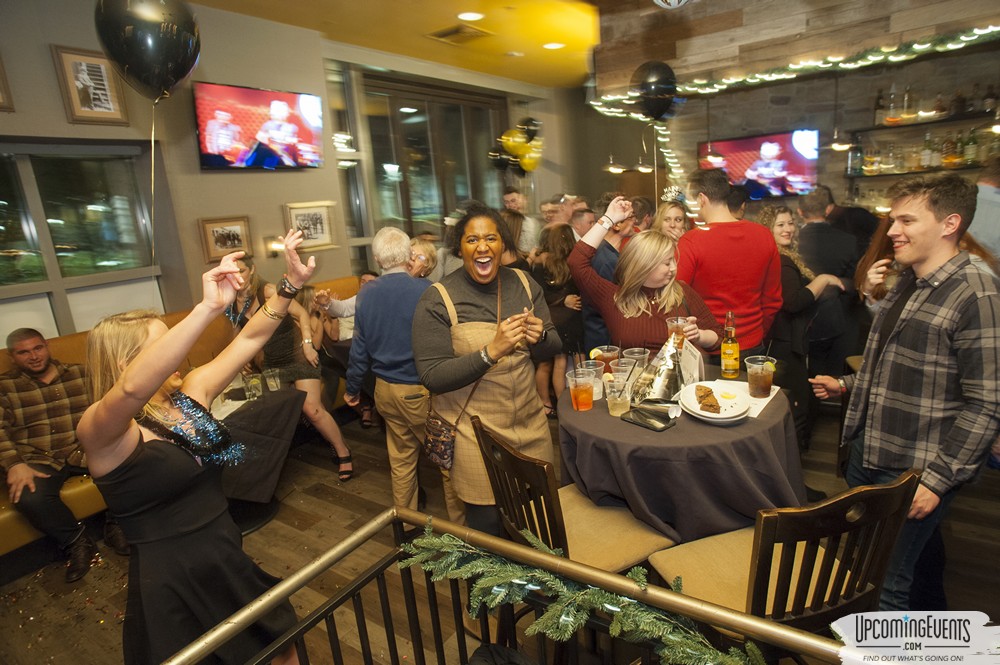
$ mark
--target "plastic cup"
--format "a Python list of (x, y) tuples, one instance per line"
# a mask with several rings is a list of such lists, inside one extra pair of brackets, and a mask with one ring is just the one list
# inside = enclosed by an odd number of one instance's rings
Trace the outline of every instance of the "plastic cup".
[(606, 398), (609, 415), (616, 418), (629, 411), (630, 407), (631, 391), (631, 384), (623, 378), (616, 377), (607, 383), (607, 391)]
[(281, 386), (280, 374), (280, 370), (275, 368), (272, 368), (263, 370), (263, 376), (268, 389), (271, 393), (280, 390)]
[(649, 360), (650, 351), (645, 348), (636, 347), (634, 348), (625, 349), (622, 353), (622, 357), (628, 359), (632, 359), (636, 361), (636, 367), (637, 371), (641, 370), (648, 364)]
[(587, 360), (579, 363), (578, 368), (583, 369), (592, 370), (595, 374), (593, 399), (601, 399), (603, 396), (603, 374), (608, 371), (606, 363), (601, 360)]
[(765, 398), (770, 396), (776, 363), (774, 358), (767, 356), (751, 356), (744, 359), (747, 367), (749, 393), (752, 398)]
[(620, 347), (614, 346), (599, 346), (594, 348), (598, 354), (591, 359), (601, 360), (607, 363), (620, 357)]
[(247, 400), (254, 400), (262, 397), (263, 392), (262, 385), (262, 376), (258, 372), (244, 377), (244, 387), (246, 394)]
[(636, 362), (634, 359), (620, 358), (609, 362), (610, 371), (616, 379), (628, 379), (630, 383), (638, 376), (638, 369), (632, 369), (636, 367)]
[(569, 388), (573, 409), (577, 411), (587, 411), (592, 409), (594, 394), (593, 396), (595, 373), (592, 369), (574, 369), (566, 373), (567, 386)]
[(683, 330), (687, 323), (687, 318), (683, 317), (673, 317), (667, 319), (667, 323), (668, 333), (673, 336), (676, 348), (681, 349), (683, 346), (685, 340), (685, 336)]

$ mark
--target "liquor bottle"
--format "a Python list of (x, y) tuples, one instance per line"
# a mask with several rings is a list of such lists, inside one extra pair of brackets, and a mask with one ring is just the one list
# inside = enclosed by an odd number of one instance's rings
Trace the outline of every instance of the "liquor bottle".
[(998, 99), (994, 86), (991, 84), (987, 86), (987, 90), (983, 97), (982, 103), (984, 112), (993, 112), (996, 110)]
[(968, 137), (964, 145), (963, 152), (964, 164), (968, 166), (975, 164), (978, 160), (979, 156), (979, 143), (976, 137), (976, 133), (974, 129), (970, 129), (968, 133)]
[(885, 111), (884, 123), (888, 125), (898, 125), (901, 121), (900, 109), (897, 105), (897, 101), (895, 88), (895, 84), (893, 84), (890, 89), (887, 105)]
[(894, 144), (890, 143), (885, 153), (880, 160), (880, 173), (897, 173), (900, 169), (900, 158), (897, 152)]
[(948, 114), (948, 107), (944, 100), (944, 97), (942, 93), (938, 93), (935, 99), (933, 110), (936, 114), (942, 116)]
[(933, 149), (933, 143), (930, 131), (926, 131), (924, 141), (920, 154), (920, 168), (925, 170), (931, 168)]
[(847, 165), (845, 171), (847, 176), (858, 176), (863, 174), (864, 151), (861, 144), (859, 135), (856, 134), (853, 139), (852, 145), (847, 154)]
[(941, 167), (943, 162), (942, 148), (942, 144), (940, 140), (934, 137), (932, 144), (931, 157), (931, 167), (932, 169)]
[(957, 144), (951, 132), (947, 132), (941, 144), (941, 166), (948, 168), (952, 168), (956, 166), (958, 161), (957, 150)]
[(740, 359), (740, 352), (739, 343), (736, 337), (735, 328), (735, 317), (733, 311), (728, 311), (726, 315), (724, 331), (724, 337), (721, 343), (721, 377), (724, 379), (737, 379), (739, 375)]
[(971, 93), (966, 101), (966, 112), (973, 113), (982, 110), (981, 103), (981, 87), (979, 83), (973, 84)]
[(963, 114), (966, 112), (966, 99), (960, 90), (957, 89), (952, 97), (949, 109), (950, 115), (955, 116)]
[(901, 116), (904, 123), (913, 121), (917, 115), (917, 111), (913, 96), (911, 92), (911, 85), (906, 85), (903, 96)]
[(883, 125), (885, 118), (885, 103), (882, 89), (878, 89), (877, 96), (874, 104), (873, 113), (873, 124), (876, 126)]

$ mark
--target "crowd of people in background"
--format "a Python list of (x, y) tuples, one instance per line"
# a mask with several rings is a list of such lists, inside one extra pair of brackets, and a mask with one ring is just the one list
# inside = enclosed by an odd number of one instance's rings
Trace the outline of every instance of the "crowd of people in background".
[[(844, 399), (847, 415), (842, 444), (850, 447), (849, 485), (889, 481), (913, 466), (924, 473), (883, 591), (883, 609), (911, 609), (927, 574), (913, 575), (955, 493), (991, 458), (1000, 463), (997, 331), (1000, 319), (997, 243), (1000, 157), (986, 163), (978, 186), (954, 174), (902, 179), (890, 190), (891, 212), (881, 220), (865, 209), (838, 205), (827, 187), (775, 203), (753, 201), (718, 168), (692, 172), (685, 191), (670, 187), (657, 201), (610, 192), (591, 198), (560, 193), (541, 201), (534, 216), (522, 191), (508, 186), (496, 208), (466, 200), (445, 221), (444, 238), (410, 237), (396, 227), (379, 230), (371, 248), (381, 273), (364, 273), (357, 296), (346, 300), (306, 284), (315, 264), (298, 261), (299, 232), (284, 239), (289, 272), (278, 284), (265, 281), (250, 258), (235, 252), (204, 276), (204, 299), (189, 317), (170, 330), (150, 311), (107, 317), (92, 331), (90, 367), (64, 366), (49, 357), (41, 333), (20, 328), (6, 339), (15, 369), (0, 379), (0, 455), (12, 504), (69, 554), (68, 581), (84, 576), (97, 547), (57, 498), (68, 476), (91, 473), (125, 534), (111, 518), (106, 540), (125, 554), (132, 548), (125, 650), (134, 663), (168, 656), (213, 624), (202, 622), (184, 633), (171, 618), (193, 612), (170, 604), (200, 603), (182, 587), (171, 600), (162, 591), (180, 582), (178, 551), (202, 556), (214, 582), (242, 588), (231, 603), (198, 609), (221, 619), (275, 582), (243, 554), (212, 469), (240, 454), (206, 409), (231, 378), (261, 354), (262, 367), (279, 370), (281, 381), (307, 393), (302, 414), (330, 446), (341, 482), (355, 477), (353, 461), (321, 385), (346, 379), (345, 402), (358, 410), (364, 426), (384, 426), (394, 502), (417, 509), (419, 452), (428, 408), (458, 427), (453, 468), (441, 474), (450, 519), (499, 536), (503, 531), (469, 416), (474, 414), (523, 454), (547, 460), (554, 454), (549, 425), (565, 392), (565, 373), (597, 346), (643, 347), (655, 354), (668, 338), (667, 318), (684, 317), (684, 336), (718, 365), (723, 320), (732, 311), (742, 355), (769, 355), (777, 360), (776, 383), (788, 390), (800, 447), (807, 448), (821, 400)], [(181, 378), (175, 369), (211, 318), (225, 315), (235, 327), (232, 344), (215, 360)], [(279, 635), (295, 617), (282, 605), (262, 621), (260, 634)], [(44, 438), (21, 437), (39, 418), (57, 423)], [(166, 501), (181, 520), (165, 531), (159, 507)], [(57, 413), (46, 404), (55, 388), (72, 397)], [(335, 368), (336, 343), (350, 339), (349, 357)], [(863, 354), (860, 373), (845, 374), (846, 358)], [(145, 482), (163, 468), (172, 476), (164, 485)], [(253, 641), (233, 646), (248, 654), (259, 645)], [(984, 241), (966, 232), (973, 220)]]

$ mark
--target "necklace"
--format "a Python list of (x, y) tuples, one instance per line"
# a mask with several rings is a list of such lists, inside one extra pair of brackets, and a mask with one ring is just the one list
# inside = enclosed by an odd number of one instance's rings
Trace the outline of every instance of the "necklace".
[(238, 327), (248, 311), (251, 304), (252, 298), (250, 294), (247, 294), (243, 307), (237, 315), (236, 310), (236, 300), (228, 305), (225, 311), (225, 315), (230, 321), (234, 328)]
[(198, 460), (216, 464), (235, 464), (244, 460), (245, 446), (238, 442), (233, 442), (227, 426), (215, 418), (203, 407), (181, 391), (176, 391), (170, 395), (171, 404), (177, 409), (179, 415), (175, 415), (159, 405), (151, 404), (152, 408), (139, 414), (135, 419), (141, 425), (186, 451)]

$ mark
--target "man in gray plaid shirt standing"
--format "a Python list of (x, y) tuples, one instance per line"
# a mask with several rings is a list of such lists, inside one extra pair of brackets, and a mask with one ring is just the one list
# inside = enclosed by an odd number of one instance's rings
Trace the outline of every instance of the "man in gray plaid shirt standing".
[[(852, 486), (889, 482), (911, 467), (922, 471), (921, 481), (895, 548), (883, 586), (880, 604), (881, 610), (909, 610), (915, 564), (959, 487), (975, 477), (1000, 429), (1000, 373), (998, 333), (1000, 326), (1000, 280), (975, 268), (958, 244), (975, 214), (977, 187), (956, 174), (931, 178), (918, 177), (899, 181), (890, 190), (892, 224), (888, 233), (901, 274), (876, 315), (866, 345), (861, 372), (838, 379), (823, 375), (811, 380), (820, 399), (848, 392), (850, 399), (841, 444), (851, 446), (846, 481)], [(888, 269), (888, 261), (876, 262), (868, 278), (880, 282)]]

